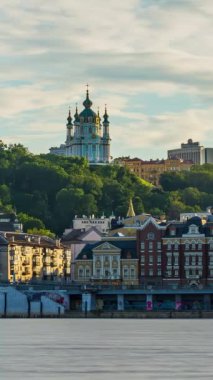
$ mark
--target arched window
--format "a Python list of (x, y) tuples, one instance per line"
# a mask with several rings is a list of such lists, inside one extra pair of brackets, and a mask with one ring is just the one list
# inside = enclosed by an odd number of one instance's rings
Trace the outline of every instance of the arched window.
[(85, 270), (85, 277), (88, 278), (90, 277), (91, 273), (90, 272), (90, 268), (87, 266)]
[(83, 267), (79, 267), (78, 272), (78, 276), (79, 278), (83, 278), (84, 276), (84, 268)]
[(129, 277), (129, 268), (126, 266), (124, 266), (123, 271), (123, 275), (124, 279), (130, 278)]
[(135, 267), (133, 266), (131, 266), (130, 273), (131, 278), (135, 278)]

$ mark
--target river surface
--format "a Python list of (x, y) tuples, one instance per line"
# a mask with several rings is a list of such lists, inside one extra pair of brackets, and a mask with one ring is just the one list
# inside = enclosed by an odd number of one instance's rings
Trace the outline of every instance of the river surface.
[(213, 320), (144, 320), (132, 319), (124, 320), (102, 319), (37, 319), (0, 319), (0, 380), (56, 379), (60, 380), (69, 379), (76, 380), (80, 379), (85, 380), (132, 380), (136, 379), (145, 380), (153, 379), (164, 380), (213, 379)]

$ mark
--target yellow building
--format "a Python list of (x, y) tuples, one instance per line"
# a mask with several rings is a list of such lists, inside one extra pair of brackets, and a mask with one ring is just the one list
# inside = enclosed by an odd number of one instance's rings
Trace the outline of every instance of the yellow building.
[(41, 236), (22, 233), (5, 232), (0, 234), (0, 281), (19, 282), (27, 282), (33, 280), (60, 280), (70, 278), (71, 264), (71, 251), (60, 244), (60, 240), (55, 240), (45, 236)]
[(78, 256), (75, 261), (75, 281), (82, 283), (91, 283), (105, 285), (109, 284), (112, 285), (119, 285), (123, 284), (130, 285), (138, 285), (138, 261), (136, 245), (136, 238), (112, 238), (112, 237), (92, 245), (87, 245)]
[(177, 172), (181, 171), (190, 170), (191, 166), (193, 165), (193, 161), (184, 161), (181, 159), (174, 159), (156, 160), (144, 161), (138, 158), (132, 158), (134, 159), (127, 158), (121, 159), (117, 162), (127, 167), (130, 171), (134, 173), (141, 178), (151, 183), (156, 186), (160, 184), (159, 183), (160, 175), (165, 172)]

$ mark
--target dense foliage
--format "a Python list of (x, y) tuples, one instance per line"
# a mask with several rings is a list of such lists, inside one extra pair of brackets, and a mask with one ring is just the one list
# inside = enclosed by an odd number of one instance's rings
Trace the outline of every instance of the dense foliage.
[(130, 196), (132, 199), (136, 213), (146, 212), (156, 215), (166, 214), (171, 218), (177, 217), (179, 212), (205, 209), (208, 205), (213, 204), (213, 165), (195, 166), (191, 172), (171, 173), (164, 173), (161, 178), (161, 189), (155, 189), (149, 184), (136, 176), (123, 167), (115, 165), (101, 166), (89, 166), (85, 159), (76, 157), (63, 157), (49, 154), (33, 155), (26, 148), (19, 144), (7, 146), (0, 142), (0, 206), (3, 211), (10, 211), (15, 209), (24, 226), (24, 231), (45, 231), (60, 234), (71, 225), (72, 220), (75, 215), (100, 215), (104, 213), (107, 217), (113, 213), (118, 216), (126, 216)]

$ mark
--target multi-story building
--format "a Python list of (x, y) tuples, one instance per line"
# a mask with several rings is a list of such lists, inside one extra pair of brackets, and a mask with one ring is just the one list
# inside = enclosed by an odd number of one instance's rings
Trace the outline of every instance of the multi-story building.
[(141, 178), (155, 185), (159, 185), (160, 175), (165, 172), (177, 172), (185, 170), (190, 170), (191, 166), (193, 165), (193, 161), (184, 161), (181, 159), (174, 158), (174, 159), (144, 161), (138, 158), (132, 158), (134, 159), (126, 158), (116, 161), (129, 168), (130, 171), (134, 173)]
[(28, 282), (32, 280), (61, 280), (70, 278), (71, 262), (71, 251), (60, 244), (60, 240), (54, 240), (48, 237), (21, 233), (4, 232), (0, 236), (0, 281), (13, 282)]
[(105, 106), (105, 112), (103, 116), (103, 121), (101, 124), (101, 119), (98, 110), (96, 114), (91, 108), (92, 104), (93, 104), (89, 97), (89, 92), (87, 88), (85, 101), (83, 102), (84, 110), (79, 113), (77, 107), (74, 117), (74, 124), (72, 121), (71, 112), (69, 111), (66, 128), (67, 134), (65, 144), (61, 144), (60, 147), (54, 147), (50, 148), (50, 153), (59, 155), (85, 157), (91, 164), (105, 164), (110, 162), (110, 148), (109, 123), (107, 110)]
[(136, 238), (116, 238), (108, 238), (92, 245), (87, 245), (76, 258), (75, 267), (75, 281), (82, 283), (89, 283), (104, 284), (119, 285), (123, 284), (130, 285), (138, 285), (138, 260), (136, 246)]
[(23, 226), (21, 222), (18, 219), (15, 213), (14, 212), (8, 213), (0, 212), (0, 231), (5, 231), (22, 232), (23, 230)]
[(94, 227), (100, 231), (100, 232), (105, 234), (106, 233), (110, 230), (111, 226), (111, 219), (114, 217), (112, 216), (108, 218), (104, 216), (98, 217), (94, 215), (88, 216), (84, 215), (81, 217), (75, 216), (75, 218), (73, 220), (73, 229), (75, 230), (80, 229), (85, 231), (91, 228), (92, 227)]
[(140, 283), (147, 285), (172, 285), (176, 286), (181, 285), (209, 285), (213, 284), (213, 216), (210, 216), (204, 225), (199, 217), (193, 217), (185, 222), (172, 222), (167, 225), (164, 223), (158, 225), (153, 218), (149, 218), (144, 224), (138, 232), (137, 237), (137, 243), (138, 255), (140, 259)]
[(213, 163), (213, 148), (206, 148), (203, 146), (198, 142), (193, 142), (193, 140), (192, 139), (188, 139), (187, 143), (182, 143), (180, 148), (168, 150), (168, 158), (170, 159), (177, 158), (185, 160), (189, 160), (196, 164)]

